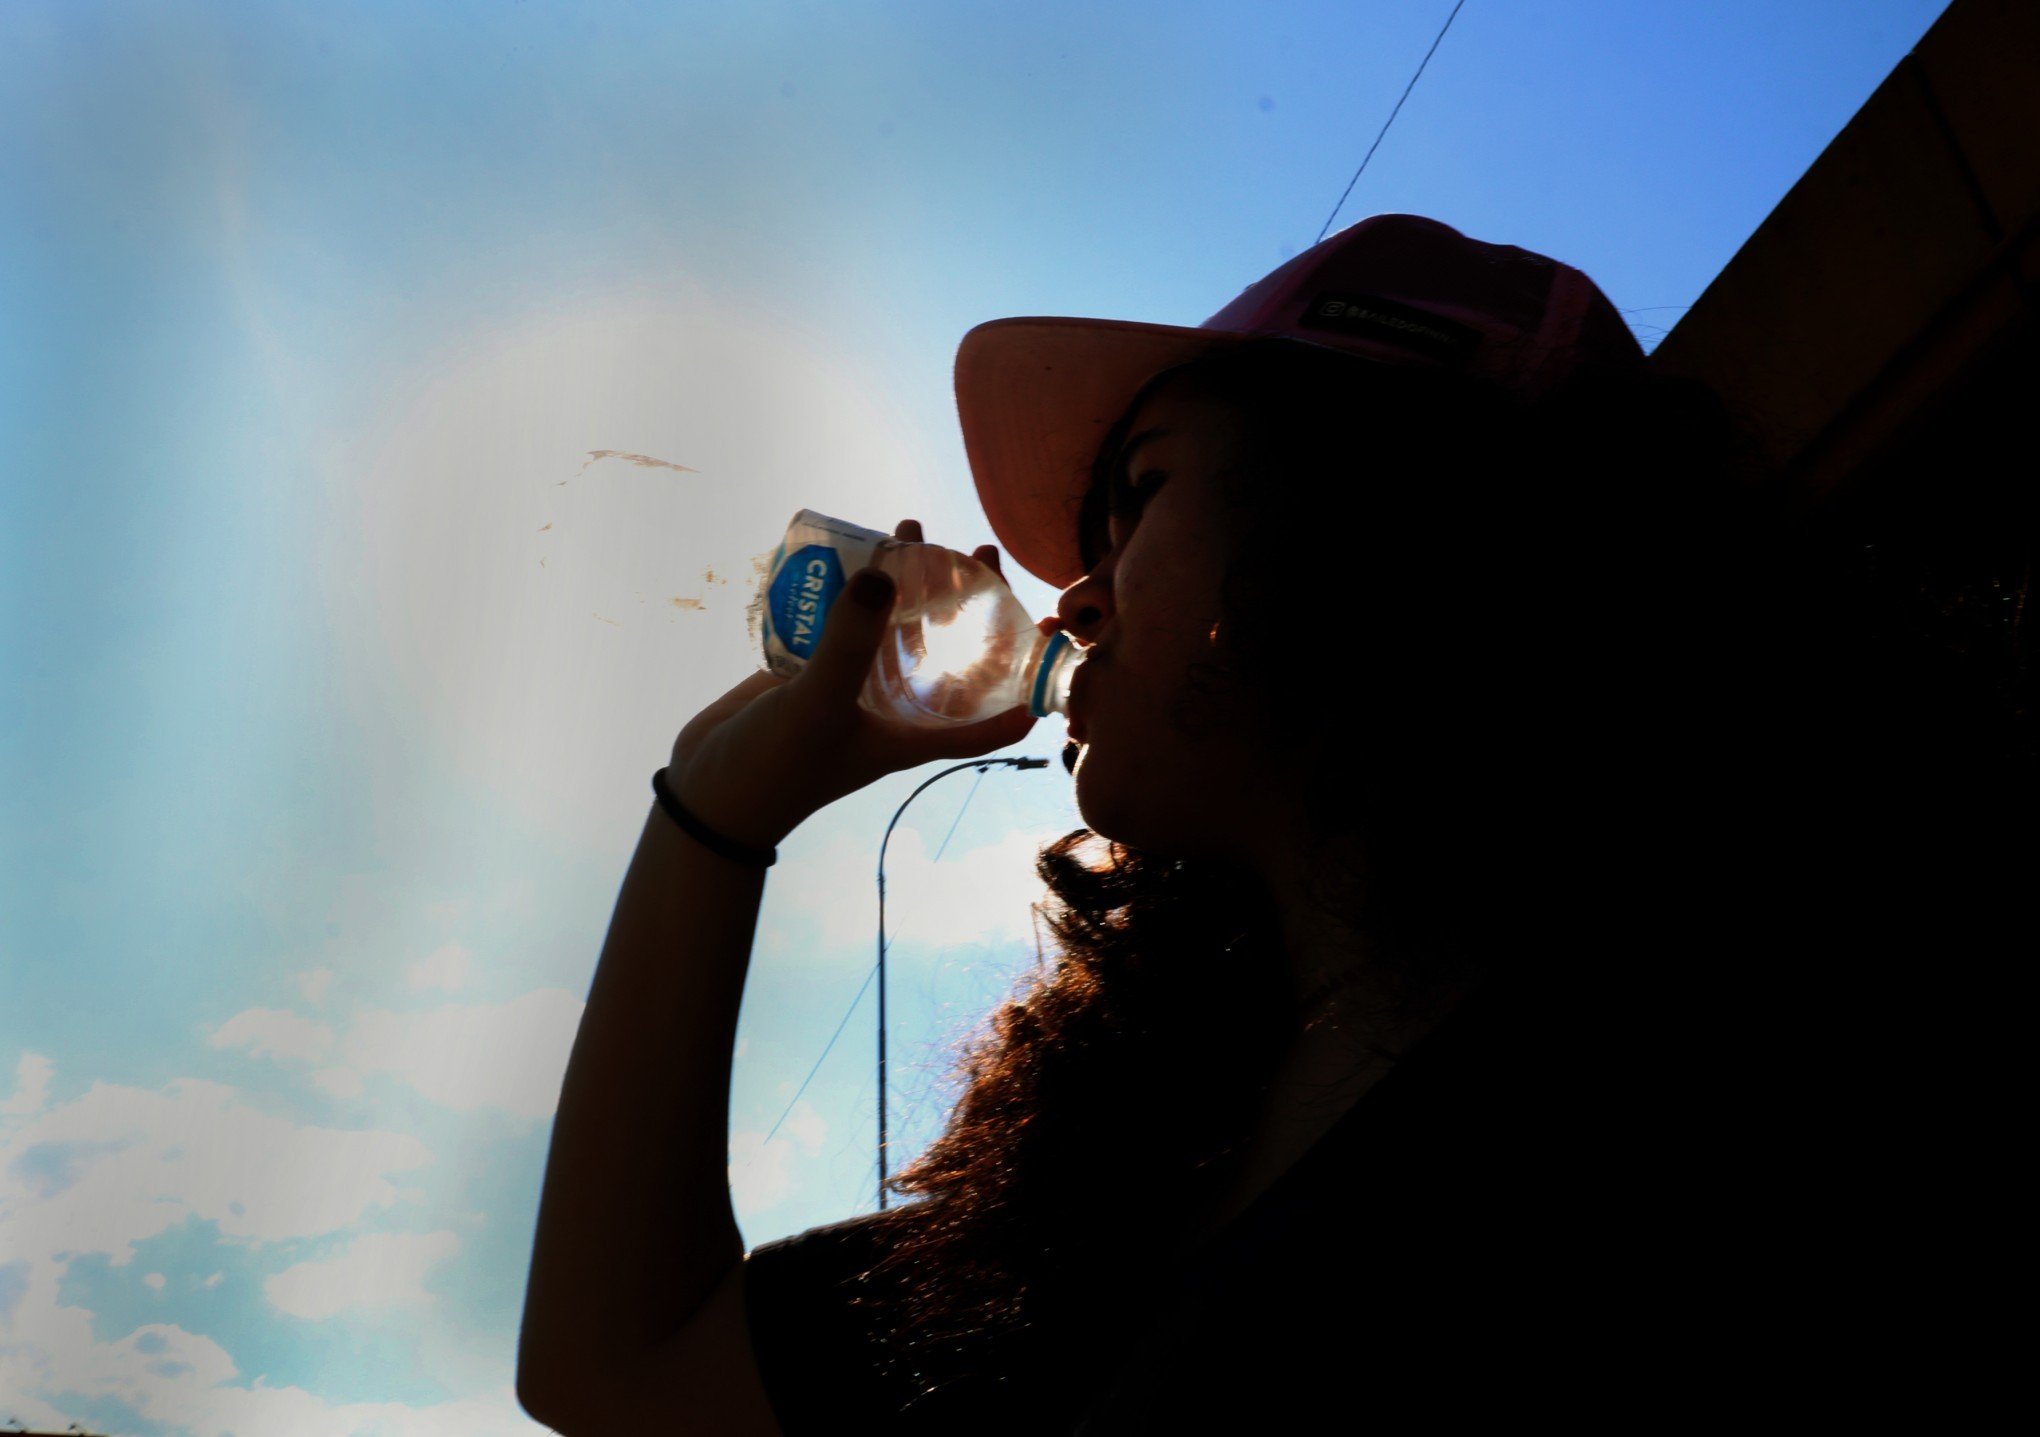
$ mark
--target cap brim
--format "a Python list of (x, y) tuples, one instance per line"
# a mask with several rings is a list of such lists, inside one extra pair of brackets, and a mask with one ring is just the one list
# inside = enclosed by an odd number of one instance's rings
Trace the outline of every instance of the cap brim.
[(955, 385), (960, 423), (981, 506), (1005, 554), (1025, 570), (1057, 588), (1067, 587), (1085, 574), (1077, 537), (1079, 511), (1099, 444), (1143, 384), (1157, 372), (1247, 337), (1228, 331), (1087, 319), (1038, 317), (1001, 319), (976, 326), (963, 338), (955, 363)]

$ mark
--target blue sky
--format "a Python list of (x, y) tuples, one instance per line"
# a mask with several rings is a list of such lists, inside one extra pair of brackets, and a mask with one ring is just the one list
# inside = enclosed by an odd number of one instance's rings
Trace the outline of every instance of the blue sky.
[[(733, 572), (805, 505), (881, 528), (911, 514), (958, 549), (990, 540), (966, 474), (948, 383), (956, 340), (979, 320), (1029, 312), (1197, 323), (1317, 234), (1450, 3), (1247, 3), (119, 4), (9, 0), (0, 16), (0, 1244), (0, 1419), (166, 1437), (534, 1432), (510, 1394), (515, 1332), (554, 1094), (609, 911), (673, 734), (750, 666)], [(1653, 338), (1687, 306), (1941, 9), (1915, 0), (1469, 0), (1338, 221), (1408, 210), (1577, 263)], [(931, 767), (850, 797), (790, 838), (770, 881), (743, 1021), (732, 1109), (733, 1190), (752, 1245), (870, 1207), (875, 1109), (870, 994), (773, 1142), (763, 1142), (860, 987), (873, 957), (875, 848), (886, 819)], [(908, 811), (889, 861), (894, 1139), (911, 1152), (941, 1120), (947, 1046), (1031, 963), (1032, 850), (1077, 823), (1061, 769), (950, 778)], [(1013, 752), (1054, 754), (1055, 719)], [(1015, 576), (1036, 613), (1050, 591)]]

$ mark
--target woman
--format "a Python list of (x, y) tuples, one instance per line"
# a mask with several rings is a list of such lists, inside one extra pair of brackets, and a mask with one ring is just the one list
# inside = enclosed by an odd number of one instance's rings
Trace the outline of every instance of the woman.
[(1031, 725), (1024, 709), (946, 733), (892, 726), (855, 705), (892, 597), (882, 573), (858, 574), (800, 678), (749, 677), (685, 726), (620, 897), (561, 1096), (520, 1347), (519, 1393), (531, 1414), (571, 1434), (654, 1420), (702, 1431), (1008, 1431), (1287, 1430), (1330, 1418), (1611, 1412), (1710, 1367), (1722, 1341), (1697, 1300), (1750, 1245), (1706, 1160), (1717, 1131), (1698, 1116), (1737, 1084), (1689, 1060), (1720, 1011), (1702, 977), (1777, 833), (1738, 811), (1762, 777), (1732, 736), (1736, 698), (1764, 667), (1752, 529), (1707, 410), (1657, 384), (1612, 307), (1578, 271), (1411, 216), (1375, 216), (1282, 266), (1197, 330), (1089, 321), (1007, 321), (973, 330), (958, 361), (959, 402), (981, 499), (1009, 555), (1065, 590), (1053, 619), (1088, 649), (1069, 716), (1080, 829), (1041, 855), (1059, 956), (965, 1059), (966, 1090), (947, 1131), (893, 1185), (921, 1200), (745, 1253), (728, 1201), (725, 1136), (730, 1050), (769, 849), (824, 804), (898, 768), (1012, 745)]

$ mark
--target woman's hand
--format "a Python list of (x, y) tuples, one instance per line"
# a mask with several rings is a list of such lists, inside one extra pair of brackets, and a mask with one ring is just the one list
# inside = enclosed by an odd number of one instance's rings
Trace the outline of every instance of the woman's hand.
[[(667, 784), (684, 805), (712, 828), (737, 842), (773, 847), (813, 812), (889, 773), (941, 758), (968, 758), (1019, 742), (1036, 721), (1024, 705), (978, 723), (934, 730), (878, 717), (857, 702), (885, 634), (895, 594), (891, 578), (874, 567), (858, 571), (828, 614), (813, 658), (794, 679), (761, 672), (749, 676), (700, 712), (680, 733), (673, 750)], [(907, 542), (923, 541), (919, 521), (907, 520), (897, 526), (894, 537)], [(972, 556), (998, 569), (997, 549), (987, 544)]]

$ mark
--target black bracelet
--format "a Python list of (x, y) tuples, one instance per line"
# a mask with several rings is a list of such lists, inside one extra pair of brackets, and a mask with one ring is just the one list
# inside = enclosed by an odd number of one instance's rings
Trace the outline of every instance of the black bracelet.
[(717, 833), (685, 808), (673, 794), (665, 782), (666, 770), (662, 769), (652, 775), (652, 786), (659, 805), (680, 827), (702, 844), (718, 854), (735, 862), (758, 867), (768, 867), (777, 862), (776, 848), (759, 849), (737, 843)]

